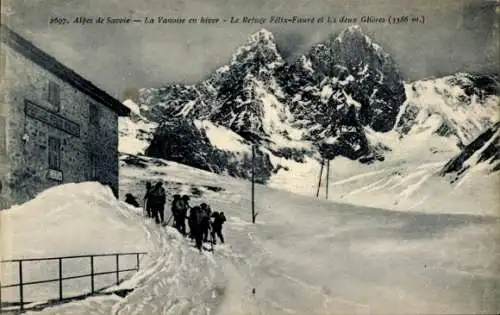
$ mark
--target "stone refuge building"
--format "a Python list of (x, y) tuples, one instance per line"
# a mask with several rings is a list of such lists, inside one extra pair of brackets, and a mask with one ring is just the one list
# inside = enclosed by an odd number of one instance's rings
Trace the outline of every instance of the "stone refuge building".
[(4, 209), (13, 204), (24, 202), (36, 196), (36, 194), (52, 186), (64, 183), (88, 181), (98, 181), (111, 187), (118, 198), (118, 116), (126, 116), (130, 114), (130, 110), (117, 100), (82, 77), (5, 26), (0, 24), (1, 39), (0, 72), (0, 209)]

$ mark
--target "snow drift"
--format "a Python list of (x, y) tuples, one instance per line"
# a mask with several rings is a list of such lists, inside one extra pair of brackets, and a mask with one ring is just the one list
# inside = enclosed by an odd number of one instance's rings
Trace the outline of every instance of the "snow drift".
[[(12, 259), (35, 258), (98, 254), (118, 252), (147, 252), (151, 250), (151, 245), (141, 226), (133, 223), (135, 215), (128, 207), (117, 200), (110, 189), (94, 182), (76, 184), (67, 184), (51, 188), (41, 193), (34, 199), (21, 205), (17, 205), (0, 212), (1, 236), (2, 242), (1, 259)], [(58, 278), (58, 260), (37, 262), (25, 262), (23, 270), (24, 282)], [(58, 297), (57, 281), (49, 284), (30, 285), (25, 287), (24, 297), (26, 301), (42, 301)], [(89, 257), (65, 260), (63, 267), (64, 277), (90, 273)], [(90, 278), (64, 281), (63, 291), (65, 298), (90, 293)], [(17, 263), (2, 264), (2, 284), (17, 283), (19, 279)], [(96, 272), (114, 271), (115, 267), (114, 257), (95, 258)], [(96, 277), (96, 290), (115, 284), (114, 274)], [(17, 288), (2, 290), (2, 299), (14, 301), (19, 298)], [(135, 257), (122, 257), (120, 269), (135, 268)], [(121, 279), (130, 276), (130, 272), (121, 274)]]

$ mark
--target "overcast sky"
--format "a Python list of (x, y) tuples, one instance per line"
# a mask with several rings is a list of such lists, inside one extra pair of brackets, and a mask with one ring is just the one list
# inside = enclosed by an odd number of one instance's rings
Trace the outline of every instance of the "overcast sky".
[(275, 25), (267, 24), (170, 25), (164, 24), (146, 25), (142, 24), (122, 25), (57, 25), (48, 23), (51, 17), (61, 16), (72, 20), (78, 16), (102, 16), (143, 18), (147, 16), (184, 17), (195, 17), (206, 16), (225, 18), (233, 16), (252, 16), (269, 17), (273, 15), (294, 15), (319, 17), (324, 15), (360, 17), (366, 15), (382, 17), (412, 15), (425, 17), (425, 24), (394, 25), (382, 24), (360, 24), (367, 34), (391, 54), (400, 67), (407, 81), (434, 76), (440, 76), (461, 71), (498, 73), (498, 30), (499, 9), (497, 1), (479, 0), (386, 0), (382, 1), (352, 0), (123, 0), (2, 0), (4, 7), (2, 18), (11, 28), (122, 101), (124, 90), (129, 87), (158, 87), (165, 83), (178, 82), (194, 83), (201, 80), (218, 67), (225, 64), (238, 46), (245, 42), (248, 36), (263, 27), (273, 32), (280, 49), (288, 59), (292, 59), (329, 35), (337, 33), (350, 24)]

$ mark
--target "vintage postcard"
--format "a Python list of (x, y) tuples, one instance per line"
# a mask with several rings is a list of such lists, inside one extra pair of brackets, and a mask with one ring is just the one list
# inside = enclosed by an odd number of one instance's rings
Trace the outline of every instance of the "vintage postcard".
[(500, 314), (500, 153), (499, 2), (486, 0), (455, 1), (401, 0), (235, 0), (2, 0), (1, 5), (0, 108), (0, 314), (213, 314), (227, 315), (260, 314)]

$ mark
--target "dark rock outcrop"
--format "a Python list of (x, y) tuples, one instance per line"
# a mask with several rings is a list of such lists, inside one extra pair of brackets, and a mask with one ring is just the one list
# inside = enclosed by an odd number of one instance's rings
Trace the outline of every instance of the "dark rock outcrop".
[(145, 153), (147, 156), (166, 159), (185, 164), (205, 170), (212, 171), (210, 160), (212, 148), (208, 139), (202, 131), (198, 130), (192, 121), (185, 119), (174, 119), (165, 122), (158, 127), (150, 144)]
[[(496, 171), (500, 170), (500, 135), (499, 133), (500, 123), (496, 123), (495, 125), (484, 132), (468, 145), (463, 148), (461, 152), (447, 163), (440, 172), (441, 176), (443, 176), (448, 173), (453, 173), (462, 174), (471, 167), (480, 163), (485, 163), (487, 160), (492, 166), (491, 171)], [(473, 161), (472, 157), (476, 154), (480, 154)]]
[[(150, 145), (145, 152), (147, 156), (169, 160), (187, 165), (204, 170), (220, 174), (226, 173), (231, 176), (251, 179), (252, 160), (251, 153), (247, 152), (240, 154), (221, 150), (212, 146), (203, 129), (198, 129), (192, 120), (181, 118), (177, 118), (165, 122), (158, 127), (154, 135)], [(259, 183), (265, 183), (271, 175), (273, 168), (268, 154), (257, 149), (254, 163), (255, 171), (255, 180)]]

